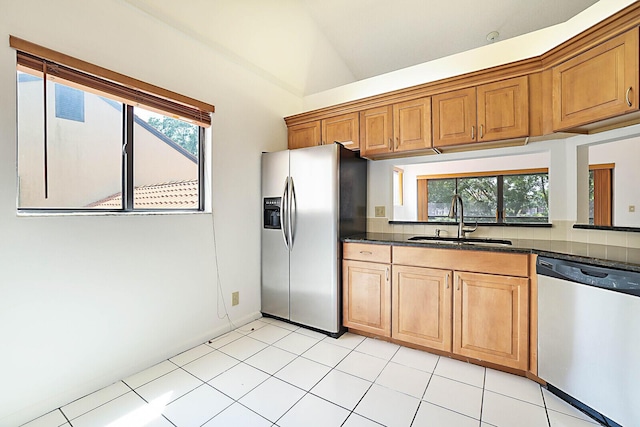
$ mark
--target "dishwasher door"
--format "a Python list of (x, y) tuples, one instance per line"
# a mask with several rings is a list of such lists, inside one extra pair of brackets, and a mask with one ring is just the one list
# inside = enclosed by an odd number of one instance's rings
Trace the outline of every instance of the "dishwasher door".
[(538, 269), (538, 375), (554, 387), (585, 404), (619, 424), (626, 426), (640, 425), (640, 330), (640, 300), (637, 296), (540, 274), (540, 263)]

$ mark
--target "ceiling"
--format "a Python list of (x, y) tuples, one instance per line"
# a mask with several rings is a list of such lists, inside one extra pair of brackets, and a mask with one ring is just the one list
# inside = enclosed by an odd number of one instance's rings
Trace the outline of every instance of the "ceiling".
[(182, 0), (124, 0), (129, 4), (261, 75), (295, 94), (307, 95), (489, 44), (486, 36), (495, 30), (499, 33), (494, 43), (564, 22), (594, 4), (597, 0), (451, 0), (445, 1), (421, 0)]

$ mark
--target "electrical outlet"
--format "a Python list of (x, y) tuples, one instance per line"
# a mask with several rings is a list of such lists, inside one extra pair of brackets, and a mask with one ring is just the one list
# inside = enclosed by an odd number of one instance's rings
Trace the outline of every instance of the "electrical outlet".
[(237, 291), (232, 293), (232, 306), (235, 306), (239, 304), (239, 292)]
[(628, 207), (629, 212), (633, 212), (631, 213), (635, 212), (635, 205), (629, 205), (629, 209)]
[(375, 206), (375, 217), (385, 217), (385, 206)]

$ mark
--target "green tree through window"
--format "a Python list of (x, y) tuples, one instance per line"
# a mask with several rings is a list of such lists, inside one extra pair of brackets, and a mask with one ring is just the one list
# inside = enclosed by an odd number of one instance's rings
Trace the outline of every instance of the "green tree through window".
[(198, 156), (198, 134), (199, 130), (198, 126), (180, 120), (165, 116), (155, 117), (153, 116), (148, 119), (147, 123), (182, 147), (195, 156)]

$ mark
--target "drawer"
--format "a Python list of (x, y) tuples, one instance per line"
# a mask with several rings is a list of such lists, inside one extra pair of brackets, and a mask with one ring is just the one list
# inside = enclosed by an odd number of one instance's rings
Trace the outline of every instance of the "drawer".
[(343, 243), (343, 259), (383, 263), (391, 263), (391, 247), (387, 245), (365, 244), (357, 243)]
[(398, 246), (393, 246), (393, 253), (394, 264), (453, 270), (502, 275), (528, 277), (529, 273), (529, 254), (519, 254), (485, 251), (475, 251), (448, 249), (440, 249)]

